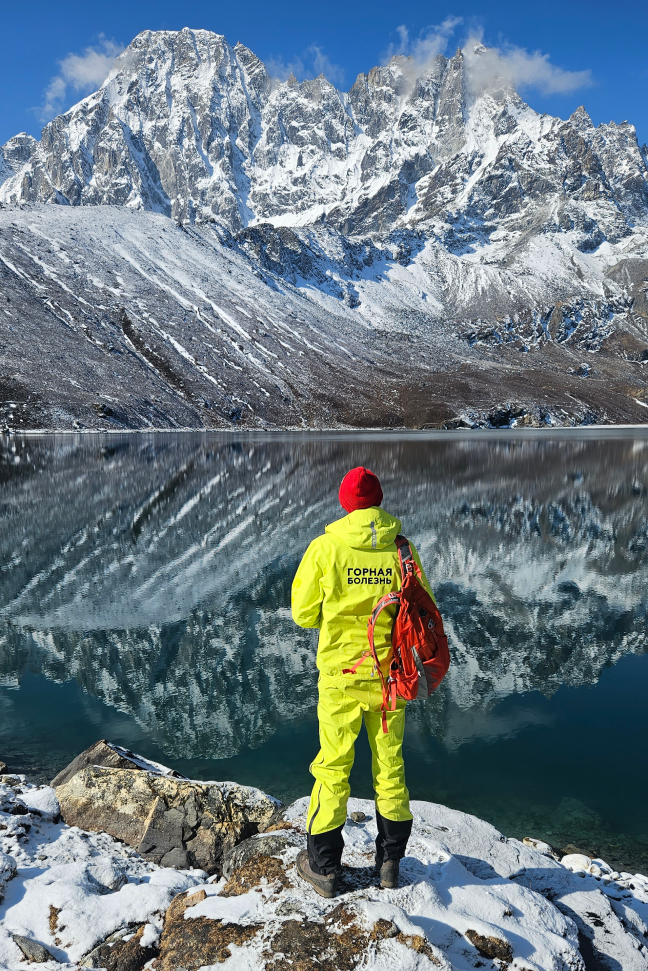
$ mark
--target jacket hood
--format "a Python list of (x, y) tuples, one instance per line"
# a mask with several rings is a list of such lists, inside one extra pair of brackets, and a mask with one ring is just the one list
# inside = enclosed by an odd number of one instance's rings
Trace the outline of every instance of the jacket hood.
[(401, 522), (379, 507), (373, 506), (365, 509), (358, 509), (327, 526), (325, 532), (336, 536), (353, 549), (382, 549), (393, 544), (401, 528)]

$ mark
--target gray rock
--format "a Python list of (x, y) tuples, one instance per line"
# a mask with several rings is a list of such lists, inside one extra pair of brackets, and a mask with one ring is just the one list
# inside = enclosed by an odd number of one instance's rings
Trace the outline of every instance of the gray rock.
[[(140, 942), (145, 925), (131, 925), (121, 929), (110, 936), (81, 959), (79, 967), (102, 968), (108, 971), (140, 971), (149, 961), (157, 956), (158, 948), (153, 946), (142, 947)], [(126, 935), (129, 939), (123, 940)]]
[(288, 898), (281, 901), (281, 902), (276, 908), (276, 912), (279, 916), (304, 915), (304, 904), (293, 899)]
[(59, 961), (43, 945), (26, 937), (15, 934), (12, 937), (14, 942), (22, 952), (28, 962), (35, 963), (44, 963), (50, 961)]
[(117, 891), (128, 882), (127, 874), (124, 865), (114, 861), (104, 860), (98, 863), (90, 864), (87, 868), (87, 872), (91, 880), (97, 884), (101, 893), (109, 893)]
[(180, 869), (188, 869), (191, 865), (191, 854), (178, 845), (170, 850), (161, 858), (160, 863), (162, 866)]
[(250, 838), (235, 846), (224, 855), (222, 867), (222, 875), (228, 879), (232, 874), (246, 863), (258, 856), (276, 856), (291, 845), (295, 845), (295, 839), (288, 835), (278, 834), (269, 834)]
[(183, 869), (193, 866), (212, 874), (220, 871), (223, 855), (238, 843), (256, 833), (275, 813), (280, 803), (255, 789), (228, 783), (204, 783), (172, 778), (142, 771), (86, 766), (57, 790), (62, 817), (67, 824), (94, 831), (104, 831), (136, 848), (143, 857), (164, 865)]
[(8, 774), (8, 769), (7, 764), (3, 761), (0, 760), (0, 775), (3, 775)]
[(101, 739), (77, 756), (69, 765), (56, 775), (50, 784), (55, 788), (67, 782), (79, 771), (89, 765), (95, 765), (116, 768), (152, 771), (178, 778), (185, 778), (174, 770), (152, 763), (131, 751)]
[(0, 902), (3, 899), (5, 887), (8, 881), (16, 875), (17, 869), (16, 861), (12, 856), (0, 851)]

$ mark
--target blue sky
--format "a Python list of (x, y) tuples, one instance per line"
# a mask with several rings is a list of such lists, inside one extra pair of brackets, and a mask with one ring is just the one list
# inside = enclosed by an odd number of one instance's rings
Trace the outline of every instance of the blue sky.
[(232, 45), (239, 39), (281, 75), (292, 67), (299, 78), (322, 71), (341, 88), (348, 89), (358, 73), (384, 61), (390, 51), (422, 53), (445, 46), (450, 54), (469, 37), (480, 36), (486, 45), (500, 48), (518, 81), (523, 96), (535, 109), (566, 117), (580, 104), (585, 105), (595, 123), (628, 120), (636, 126), (640, 142), (648, 142), (648, 3), (642, 0), (618, 0), (614, 3), (548, 0), (539, 3), (498, 1), (429, 3), (412, 0), (406, 4), (387, 3), (382, 0), (329, 0), (324, 4), (292, 0), (271, 3), (252, 0), (225, 3), (111, 0), (104, 3), (4, 3), (2, 53), (0, 60), (0, 144), (23, 129), (38, 137), (44, 120), (58, 110), (65, 110), (98, 85), (94, 82), (117, 50), (144, 29), (206, 28), (225, 35)]

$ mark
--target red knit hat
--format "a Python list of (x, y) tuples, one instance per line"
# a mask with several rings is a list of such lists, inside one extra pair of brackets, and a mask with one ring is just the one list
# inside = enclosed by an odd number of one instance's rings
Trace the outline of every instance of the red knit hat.
[(348, 514), (358, 509), (364, 509), (373, 506), (380, 506), (383, 498), (383, 492), (377, 476), (370, 470), (363, 467), (358, 467), (349, 471), (342, 480), (339, 492), (339, 501)]

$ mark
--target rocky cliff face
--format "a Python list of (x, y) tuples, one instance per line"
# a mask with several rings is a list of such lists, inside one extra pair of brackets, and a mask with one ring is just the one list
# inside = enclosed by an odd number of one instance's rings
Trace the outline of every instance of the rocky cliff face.
[[(76, 205), (121, 205), (162, 212), (184, 222), (215, 220), (233, 233), (251, 224), (310, 225), (322, 217), (348, 234), (385, 232), (438, 220), (437, 230), (455, 228), (455, 243), (472, 235), (463, 220), (486, 222), (534, 213), (556, 232), (576, 232), (582, 250), (594, 250), (604, 238), (613, 243), (630, 235), (636, 220), (646, 224), (648, 201), (646, 160), (630, 124), (594, 126), (582, 107), (566, 122), (531, 111), (502, 78), (483, 79), (479, 70), (485, 48), (438, 57), (425, 68), (402, 56), (359, 76), (347, 94), (339, 91), (322, 76), (302, 83), (273, 81), (262, 62), (240, 42), (232, 48), (222, 35), (186, 29), (179, 32), (142, 32), (125, 51), (99, 91), (44, 127), (40, 146), (20, 135), (5, 146), (5, 156), (16, 174), (6, 182), (1, 196), (6, 202), (52, 201)], [(596, 219), (586, 219), (587, 203), (596, 203)], [(490, 235), (495, 228), (472, 226)]]
[[(643, 364), (648, 360), (648, 151), (628, 123), (594, 126), (582, 107), (567, 121), (535, 113), (504, 80), (483, 69), (488, 52), (479, 47), (421, 66), (402, 56), (359, 77), (348, 92), (340, 92), (324, 78), (278, 83), (249, 49), (208, 31), (142, 32), (127, 48), (100, 90), (45, 126), (40, 144), (21, 134), (3, 146), (0, 158), (0, 280), (9, 297), (24, 304), (27, 327), (68, 344), (63, 355), (71, 363), (81, 356), (95, 373), (93, 385), (79, 372), (68, 415), (52, 388), (33, 378), (12, 378), (5, 397), (37, 396), (44, 406), (26, 420), (46, 425), (225, 425), (240, 407), (243, 422), (268, 426), (301, 424), (412, 425), (644, 421), (648, 394)], [(297, 387), (256, 389), (244, 293), (219, 316), (214, 290), (230, 291), (235, 263), (241, 288), (271, 330), (288, 307), (305, 341), (311, 328), (324, 335), (321, 348), (305, 347)], [(109, 395), (110, 369), (96, 352), (103, 345), (128, 349), (130, 372), (109, 416), (92, 397), (92, 388)], [(235, 361), (246, 390), (232, 405), (234, 381), (217, 375), (222, 354), (203, 328), (238, 332), (243, 361)], [(197, 339), (204, 362), (177, 350), (185, 341), (152, 331), (148, 318), (178, 320), (183, 339)], [(133, 399), (135, 388), (151, 381), (166, 400), (157, 410)], [(358, 389), (354, 401), (342, 403), (326, 373), (333, 368)], [(265, 367), (278, 376), (287, 363), (281, 343), (260, 352)], [(14, 365), (14, 338), (8, 336), (3, 349), (6, 375), (21, 373)], [(204, 407), (211, 378), (223, 388), (215, 413)], [(54, 260), (42, 264), (39, 239), (56, 240)], [(200, 335), (188, 337), (195, 321), (186, 316), (195, 309), (203, 314)], [(95, 332), (109, 317), (114, 332), (105, 337)], [(357, 361), (348, 371), (348, 335)], [(52, 366), (45, 348), (35, 360)]]

